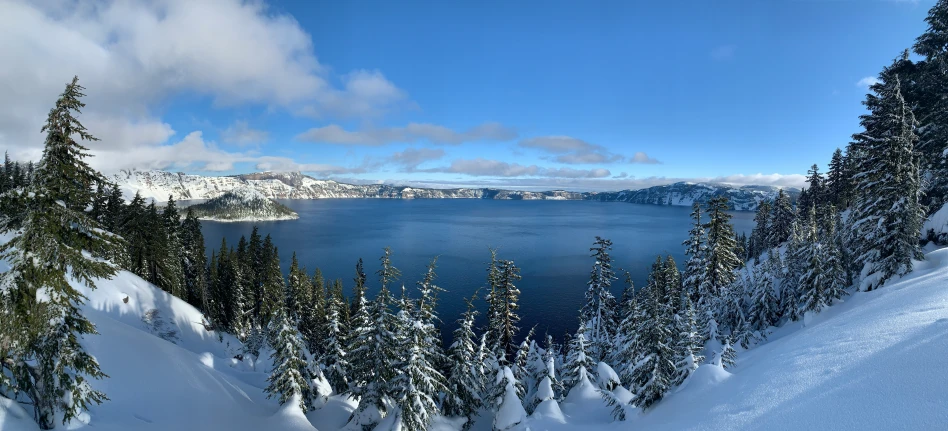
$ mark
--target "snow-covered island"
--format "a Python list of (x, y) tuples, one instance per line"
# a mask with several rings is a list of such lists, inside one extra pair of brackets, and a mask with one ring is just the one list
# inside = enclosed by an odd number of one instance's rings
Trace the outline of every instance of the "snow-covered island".
[(252, 189), (234, 189), (205, 202), (189, 206), (197, 217), (203, 220), (227, 222), (295, 220), (299, 218), (298, 214), (286, 206), (275, 201)]

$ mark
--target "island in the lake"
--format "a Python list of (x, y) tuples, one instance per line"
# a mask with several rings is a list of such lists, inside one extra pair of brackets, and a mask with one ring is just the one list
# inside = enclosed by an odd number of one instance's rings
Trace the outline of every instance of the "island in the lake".
[(294, 220), (299, 218), (298, 214), (286, 206), (275, 201), (252, 189), (237, 189), (228, 191), (217, 197), (210, 199), (205, 202), (188, 206), (198, 218), (204, 220), (227, 222)]

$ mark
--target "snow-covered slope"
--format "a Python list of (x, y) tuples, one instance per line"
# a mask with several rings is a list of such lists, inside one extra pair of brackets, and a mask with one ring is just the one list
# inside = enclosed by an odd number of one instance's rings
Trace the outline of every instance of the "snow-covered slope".
[(293, 220), (299, 218), (298, 214), (287, 207), (265, 196), (254, 188), (237, 188), (200, 204), (190, 205), (198, 219), (233, 222), (248, 221), (277, 220)]
[(927, 219), (924, 224), (922, 230), (922, 237), (927, 240), (935, 240), (941, 243), (948, 243), (948, 204), (945, 204), (942, 208)]
[[(941, 362), (948, 354), (948, 248), (931, 251), (911, 275), (874, 292), (856, 294), (812, 319), (805, 328), (799, 322), (778, 329), (766, 343), (739, 354), (737, 365), (729, 372), (712, 365), (703, 365), (676, 393), (672, 393), (646, 414), (632, 410), (625, 422), (614, 422), (592, 391), (578, 392), (560, 404), (564, 418), (535, 415), (513, 429), (518, 430), (628, 430), (836, 429), (841, 430), (891, 429), (936, 430), (948, 423), (948, 377)], [(200, 313), (182, 301), (160, 291), (131, 273), (122, 271), (115, 279), (100, 281), (97, 291), (80, 288), (89, 298), (84, 309), (102, 335), (86, 337), (85, 344), (111, 378), (92, 383), (112, 399), (95, 408), (83, 419), (91, 430), (193, 430), (224, 429), (232, 431), (268, 429), (291, 430), (335, 430), (343, 426), (353, 403), (335, 396), (323, 409), (304, 415), (281, 409), (264, 395), (267, 364), (250, 365), (234, 359), (233, 339), (225, 335), (222, 340), (202, 327)], [(0, 430), (37, 430), (27, 409), (0, 398)], [(457, 429), (459, 421), (437, 418), (435, 430)], [(489, 430), (493, 419), (485, 413), (472, 429)]]
[[(646, 204), (690, 206), (694, 202), (705, 202), (712, 197), (724, 194), (730, 196), (732, 208), (739, 210), (756, 210), (758, 203), (763, 200), (772, 200), (780, 189), (775, 187), (763, 186), (751, 186), (737, 187), (721, 184), (696, 184), (683, 182), (633, 191), (629, 190), (617, 192), (589, 192), (545, 191), (541, 192), (470, 188), (442, 189), (417, 188), (379, 184), (365, 185), (352, 185), (329, 180), (321, 180), (297, 173), (275, 173), (269, 172), (231, 176), (211, 177), (153, 170), (149, 171), (124, 171), (112, 178), (129, 198), (139, 191), (143, 197), (165, 202), (171, 196), (178, 200), (187, 199), (209, 199), (217, 197), (228, 191), (245, 190), (255, 190), (267, 197), (278, 199), (369, 198), (417, 199), (428, 198), (506, 199), (521, 200), (588, 200), (613, 201)], [(791, 188), (790, 193), (793, 199), (799, 192)]]

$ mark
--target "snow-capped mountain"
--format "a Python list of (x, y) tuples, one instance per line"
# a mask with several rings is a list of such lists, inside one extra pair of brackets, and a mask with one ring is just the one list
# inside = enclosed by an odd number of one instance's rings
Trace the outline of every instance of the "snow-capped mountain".
[[(605, 201), (616, 201), (643, 204), (689, 206), (695, 202), (704, 203), (716, 196), (727, 195), (732, 209), (742, 211), (755, 211), (760, 202), (774, 200), (780, 190), (778, 187), (753, 185), (738, 187), (721, 184), (679, 182), (673, 184), (650, 187), (645, 189), (603, 193), (589, 193), (588, 199), (593, 199)], [(795, 201), (800, 191), (796, 189), (783, 189), (790, 195), (791, 201)]]
[[(730, 195), (732, 208), (739, 210), (756, 210), (759, 201), (774, 199), (779, 188), (767, 186), (751, 186), (737, 187), (721, 184), (687, 183), (683, 182), (639, 190), (628, 190), (616, 192), (525, 191), (482, 188), (433, 189), (383, 184), (355, 185), (313, 178), (299, 173), (281, 173), (267, 172), (228, 176), (204, 176), (155, 170), (145, 171), (124, 171), (114, 176), (113, 181), (120, 185), (128, 199), (138, 191), (143, 197), (165, 202), (172, 195), (176, 200), (211, 199), (230, 191), (243, 190), (254, 190), (269, 198), (278, 199), (370, 198), (411, 199), (439, 199), (443, 198), (535, 200), (588, 200), (613, 201), (646, 204), (690, 206), (694, 202), (702, 203), (715, 196), (725, 194)], [(797, 190), (789, 190), (794, 198)]]

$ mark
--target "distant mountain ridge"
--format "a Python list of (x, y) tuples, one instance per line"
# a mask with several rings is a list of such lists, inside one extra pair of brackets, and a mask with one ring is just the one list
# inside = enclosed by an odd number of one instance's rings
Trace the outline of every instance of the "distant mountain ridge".
[[(682, 182), (636, 190), (626, 190), (615, 192), (575, 192), (559, 190), (541, 192), (484, 188), (463, 188), (441, 189), (379, 184), (357, 185), (313, 178), (298, 172), (279, 173), (266, 172), (226, 176), (205, 176), (154, 170), (143, 171), (127, 170), (113, 176), (112, 180), (120, 186), (128, 198), (139, 192), (143, 197), (165, 202), (172, 195), (176, 200), (211, 199), (230, 191), (252, 190), (272, 199), (376, 198), (393, 199), (499, 199), (522, 200), (590, 200), (659, 205), (689, 206), (694, 202), (702, 203), (715, 196), (729, 195), (732, 209), (753, 212), (761, 201), (774, 199), (780, 189), (772, 186), (746, 186), (738, 187), (722, 184)], [(797, 189), (786, 189), (794, 200), (799, 193)]]

